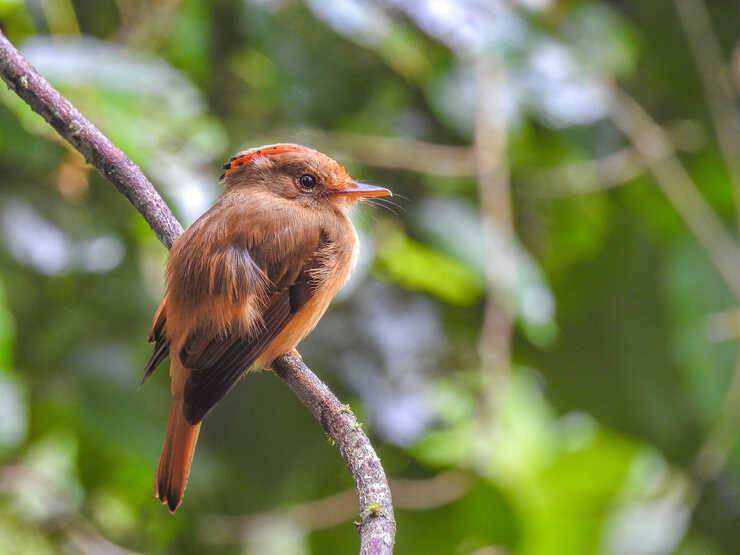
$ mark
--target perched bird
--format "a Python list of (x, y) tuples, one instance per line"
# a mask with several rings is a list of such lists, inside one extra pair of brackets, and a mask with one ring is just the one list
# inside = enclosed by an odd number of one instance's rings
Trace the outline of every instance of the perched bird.
[(213, 206), (173, 243), (168, 263), (166, 293), (154, 317), (149, 339), (155, 349), (146, 367), (145, 380), (169, 354), (172, 400), (167, 431), (155, 481), (156, 496), (174, 512), (181, 502), (187, 483), (202, 419), (249, 369), (267, 368), (275, 358), (292, 350), (314, 328), (353, 267), (358, 247), (357, 234), (346, 212), (360, 198), (392, 195), (384, 188), (355, 182), (341, 165), (318, 151), (296, 144), (279, 144), (250, 149), (232, 158), (224, 167), (224, 190)]

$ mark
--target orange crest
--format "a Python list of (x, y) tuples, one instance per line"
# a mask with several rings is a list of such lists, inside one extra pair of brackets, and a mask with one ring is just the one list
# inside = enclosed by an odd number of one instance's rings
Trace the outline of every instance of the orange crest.
[(303, 148), (297, 145), (283, 144), (279, 144), (245, 152), (232, 157), (228, 163), (224, 164), (223, 168), (225, 171), (220, 178), (223, 178), (230, 175), (241, 167), (249, 164), (259, 157), (266, 157), (299, 151)]

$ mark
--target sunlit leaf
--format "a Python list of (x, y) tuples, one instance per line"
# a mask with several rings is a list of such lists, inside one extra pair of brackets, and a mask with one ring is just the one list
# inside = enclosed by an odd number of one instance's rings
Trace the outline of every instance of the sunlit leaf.
[(377, 251), (377, 262), (380, 273), (407, 288), (428, 293), (450, 304), (463, 306), (470, 305), (482, 296), (484, 288), (484, 281), (481, 275), (469, 266), (462, 262), (430, 248), (410, 238), (399, 231), (394, 231), (384, 238)]

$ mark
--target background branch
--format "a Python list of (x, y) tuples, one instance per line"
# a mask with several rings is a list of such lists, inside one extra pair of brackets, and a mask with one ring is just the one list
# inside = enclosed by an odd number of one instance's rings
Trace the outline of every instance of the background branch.
[[(213, 544), (241, 543), (267, 522), (278, 520), (289, 520), (309, 532), (331, 528), (354, 518), (356, 502), (356, 493), (352, 490), (346, 490), (323, 498), (285, 507), (242, 515), (216, 515), (207, 517), (200, 527), (200, 533), (206, 542)], [(413, 511), (425, 511), (450, 504), (460, 499), (470, 491), (474, 480), (466, 474), (454, 469), (425, 479), (389, 479), (394, 495), (394, 506), (399, 509)]]
[(126, 549), (104, 538), (89, 521), (70, 509), (75, 503), (74, 495), (70, 495), (70, 491), (62, 487), (51, 478), (33, 467), (25, 464), (8, 464), (0, 467), (0, 494), (13, 496), (20, 500), (29, 496), (41, 496), (41, 505), (48, 509), (46, 514), (37, 516), (38, 524), (54, 533), (61, 533), (79, 555), (143, 555), (137, 552)]
[[(58, 133), (83, 154), (86, 160), (91, 164), (126, 197), (143, 216), (162, 242), (169, 248), (182, 231), (182, 227), (151, 183), (134, 163), (42, 77), (22, 56), (0, 31), (0, 74), (8, 86), (51, 125)], [(301, 360), (299, 356), (294, 354), (281, 357), (275, 363), (276, 372), (317, 418), (339, 447), (356, 484), (361, 510), (360, 537), (362, 555), (393, 553), (395, 524), (389, 486), (383, 468), (368, 438), (362, 431), (354, 415), (346, 411), (331, 391)]]
[(315, 145), (319, 149), (338, 153), (357, 162), (371, 166), (449, 177), (473, 177), (477, 175), (475, 150), (467, 146), (437, 144), (410, 138), (381, 136), (341, 131), (330, 131), (312, 128), (286, 130), (284, 134), (288, 136), (295, 136), (299, 142)]
[(682, 164), (665, 132), (637, 102), (621, 91), (615, 91), (611, 117), (615, 124), (626, 136), (646, 166), (654, 176), (658, 185), (667, 199), (685, 222), (704, 249), (735, 298), (740, 298), (740, 251), (734, 239), (699, 191), (691, 176)]
[(514, 248), (514, 235), (509, 172), (506, 155), (507, 141), (507, 125), (503, 97), (505, 75), (502, 65), (492, 57), (481, 56), (475, 64), (477, 95), (475, 134), (475, 147), (480, 203), (480, 215), (484, 231), (485, 267), (488, 289), (479, 344), (479, 349), (484, 382), (483, 432), (493, 433), (496, 427), (508, 380), (511, 360), (511, 344), (516, 308), (515, 304), (517, 281), (517, 272)]
[(732, 186), (737, 222), (740, 227), (740, 134), (740, 118), (734, 104), (734, 98), (729, 73), (706, 6), (702, 0), (674, 0), (683, 27), (686, 33), (688, 41), (705, 94), (710, 113), (716, 133), (719, 149), (724, 159)]
[[(563, 163), (555, 166), (543, 168), (526, 168), (518, 171), (519, 191), (526, 196), (541, 199), (553, 199), (593, 193), (625, 185), (649, 171), (640, 154), (630, 145), (600, 157)], [(700, 126), (693, 121), (683, 121), (668, 127), (662, 126), (663, 131), (675, 151), (696, 153), (704, 144), (704, 137)]]
[[(735, 240), (703, 196), (689, 173), (682, 164), (664, 130), (637, 101), (621, 91), (616, 91), (612, 119), (629, 140), (647, 168), (651, 171), (662, 192), (690, 229), (717, 270), (735, 299), (740, 299), (740, 250)], [(737, 436), (737, 427), (740, 420), (740, 357), (738, 357), (716, 421), (712, 426), (694, 459), (693, 470), (698, 482), (689, 489), (687, 499), (688, 505), (693, 508), (698, 502), (701, 489), (705, 483), (716, 478), (726, 463)]]

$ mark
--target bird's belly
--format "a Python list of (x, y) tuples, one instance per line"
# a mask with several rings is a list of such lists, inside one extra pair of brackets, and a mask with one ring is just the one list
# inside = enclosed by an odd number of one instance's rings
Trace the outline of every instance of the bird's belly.
[(269, 366), (275, 358), (292, 350), (311, 332), (326, 311), (334, 294), (328, 287), (323, 291), (317, 292), (295, 315), (285, 327), (270, 343), (256, 361), (254, 366), (263, 368)]
[(338, 252), (334, 251), (335, 256), (333, 266), (328, 268), (323, 283), (305, 305), (301, 307), (284, 328), (270, 343), (265, 350), (257, 359), (252, 367), (261, 368), (268, 367), (274, 359), (294, 349), (313, 329), (326, 311), (331, 301), (337, 292), (347, 280), (355, 264), (357, 257), (357, 245), (356, 232), (350, 223), (348, 230), (350, 239), (347, 243), (347, 248)]

